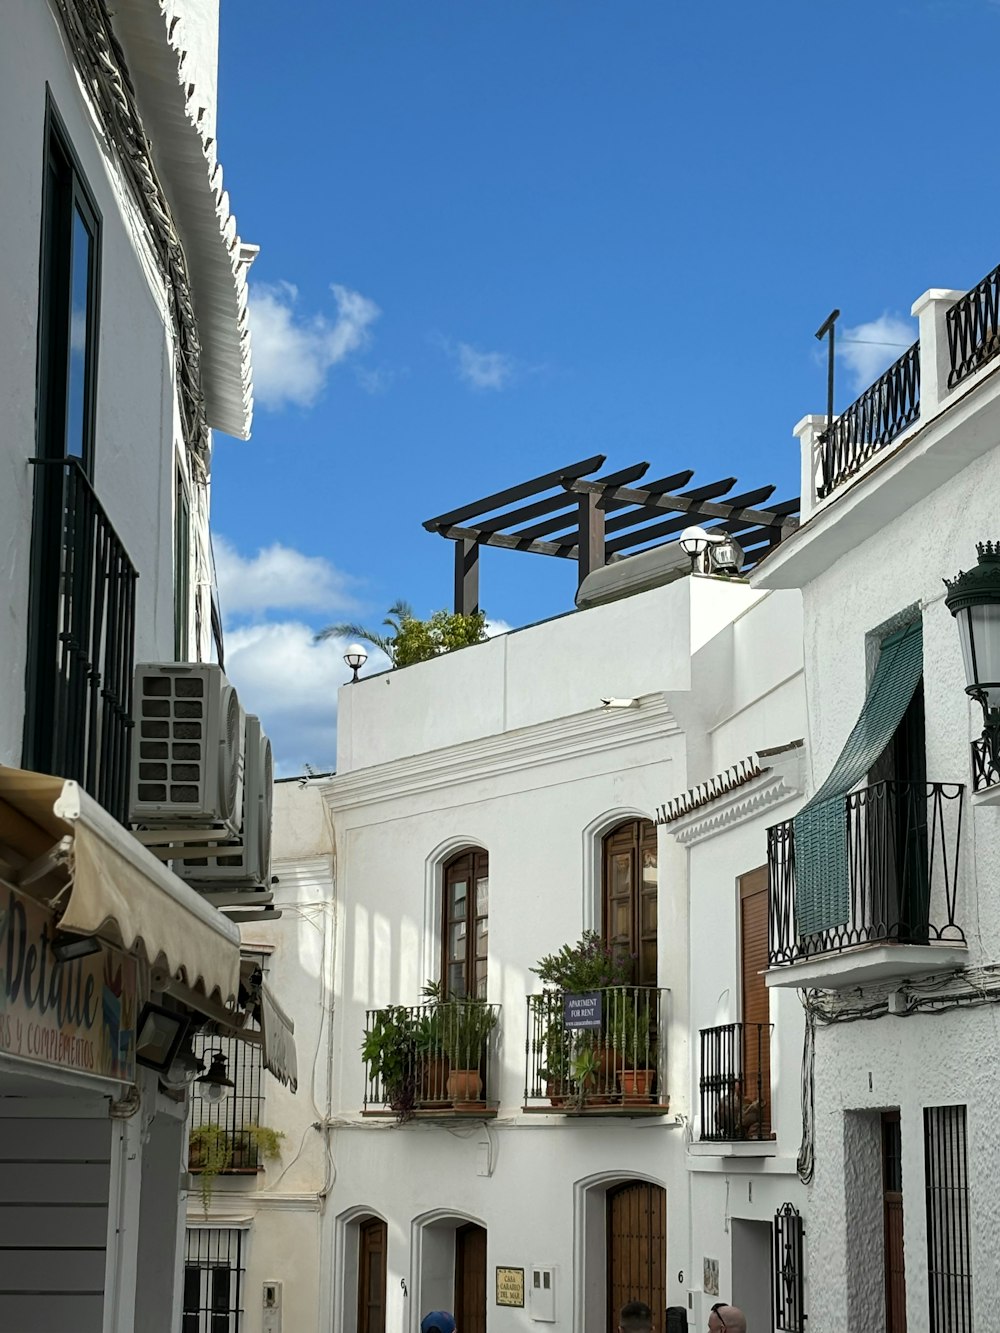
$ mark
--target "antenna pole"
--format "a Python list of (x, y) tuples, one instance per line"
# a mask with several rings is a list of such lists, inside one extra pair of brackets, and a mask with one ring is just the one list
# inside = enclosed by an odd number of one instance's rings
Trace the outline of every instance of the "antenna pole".
[(820, 341), (829, 334), (828, 343), (827, 405), (827, 416), (826, 429), (823, 434), (825, 438), (832, 426), (834, 410), (834, 376), (835, 354), (835, 323), (841, 313), (839, 309), (834, 309), (814, 336)]

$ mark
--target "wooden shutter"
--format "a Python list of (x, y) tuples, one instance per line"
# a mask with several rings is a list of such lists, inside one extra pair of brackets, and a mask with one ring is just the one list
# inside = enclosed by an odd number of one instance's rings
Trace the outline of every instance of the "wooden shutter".
[(768, 964), (768, 870), (765, 866), (739, 877), (739, 892), (741, 957), (741, 1014), (743, 1025), (743, 1097), (751, 1103), (760, 1098), (763, 1104), (763, 1134), (770, 1134), (770, 1060), (769, 995), (763, 973)]
[(385, 1333), (387, 1224), (379, 1219), (373, 1217), (360, 1225), (359, 1246), (358, 1295), (358, 1333)]
[(655, 826), (650, 820), (625, 822), (604, 838), (603, 934), (605, 939), (623, 953), (634, 957), (633, 977), (637, 984), (655, 986), (657, 981), (657, 844)]
[(607, 1197), (607, 1294), (608, 1298), (607, 1321), (608, 1333), (618, 1333), (619, 1314), (623, 1304), (638, 1300), (646, 1302), (653, 1311), (654, 1329), (663, 1329), (666, 1305), (666, 1190), (649, 1182), (634, 1181), (610, 1191)]
[(460, 1333), (486, 1333), (487, 1279), (487, 1231), (476, 1224), (468, 1224), (456, 1229), (455, 1282), (455, 1318)]

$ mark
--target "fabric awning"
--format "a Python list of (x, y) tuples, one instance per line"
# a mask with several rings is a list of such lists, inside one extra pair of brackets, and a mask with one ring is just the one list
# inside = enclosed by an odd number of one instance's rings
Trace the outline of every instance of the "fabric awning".
[(827, 779), (794, 819), (796, 929), (800, 938), (847, 923), (850, 917), (850, 889), (848, 878), (846, 795), (863, 780), (890, 742), (908, 707), (922, 675), (922, 624), (919, 620), (885, 639), (860, 715)]
[(298, 1087), (296, 1052), (294, 1038), (294, 1024), (278, 1003), (266, 984), (262, 982), (260, 990), (260, 1003), (259, 1008), (263, 1041), (263, 1064), (277, 1079), (294, 1093)]
[(237, 1000), (240, 974), (240, 936), (237, 928), (157, 859), (73, 781), (0, 766), (0, 841), (29, 862), (44, 856), (65, 839), (58, 856), (65, 868), (63, 885), (47, 897), (59, 915), (59, 929), (84, 935), (95, 935), (127, 951), (139, 951), (153, 969), (161, 969), (193, 990), (230, 1007)]

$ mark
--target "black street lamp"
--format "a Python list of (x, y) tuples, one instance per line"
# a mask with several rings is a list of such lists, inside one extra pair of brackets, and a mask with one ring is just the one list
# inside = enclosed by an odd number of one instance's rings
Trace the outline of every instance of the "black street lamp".
[(1000, 542), (977, 543), (978, 563), (973, 569), (960, 573), (955, 580), (943, 580), (948, 590), (945, 602), (957, 622), (967, 682), (966, 692), (981, 705), (984, 715), (983, 739), (994, 767), (1000, 762)]

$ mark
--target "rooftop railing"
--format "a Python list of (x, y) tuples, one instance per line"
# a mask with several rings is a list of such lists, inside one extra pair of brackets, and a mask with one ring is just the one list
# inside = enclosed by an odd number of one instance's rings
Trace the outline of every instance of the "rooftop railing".
[(966, 936), (956, 921), (957, 862), (960, 845), (964, 786), (960, 784), (924, 784), (884, 781), (848, 794), (844, 799), (847, 857), (846, 869), (848, 902), (845, 921), (819, 932), (800, 936), (796, 923), (796, 876), (794, 820), (768, 828), (769, 912), (769, 966), (776, 967), (874, 942), (922, 944), (944, 941), (963, 943)]
[(1000, 353), (1000, 266), (998, 266), (950, 308), (947, 313), (947, 326), (950, 361), (950, 369), (947, 382), (949, 389), (956, 386)]

